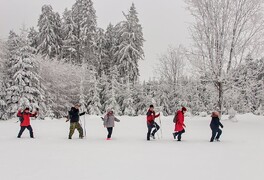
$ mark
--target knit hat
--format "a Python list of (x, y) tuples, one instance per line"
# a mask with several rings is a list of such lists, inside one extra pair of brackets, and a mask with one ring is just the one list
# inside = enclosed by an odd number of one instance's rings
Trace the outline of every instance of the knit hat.
[(152, 105), (150, 105), (149, 108), (154, 108), (154, 106)]
[(186, 111), (188, 110), (184, 107), (182, 107), (182, 111)]
[(110, 108), (108, 108), (107, 111), (107, 113), (112, 112), (114, 111)]
[(80, 103), (76, 103), (75, 106), (78, 107), (76, 106), (80, 107), (82, 105)]
[(212, 112), (211, 118), (212, 117), (219, 117), (219, 113), (216, 111)]

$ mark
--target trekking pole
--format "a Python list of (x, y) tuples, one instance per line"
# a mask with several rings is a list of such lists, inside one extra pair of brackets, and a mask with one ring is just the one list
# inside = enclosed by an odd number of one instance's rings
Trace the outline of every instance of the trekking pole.
[(83, 122), (84, 126), (84, 135), (86, 138), (86, 118), (85, 117), (86, 115), (84, 113), (84, 124)]
[(162, 128), (162, 122), (160, 116), (159, 117), (160, 128), (161, 138), (163, 137)]

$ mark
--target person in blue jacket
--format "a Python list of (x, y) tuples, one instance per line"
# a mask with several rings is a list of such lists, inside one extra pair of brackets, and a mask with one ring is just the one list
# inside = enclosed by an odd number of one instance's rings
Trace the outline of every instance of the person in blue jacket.
[(223, 128), (223, 126), (221, 122), (220, 123), (219, 114), (218, 112), (212, 112), (212, 116), (211, 114), (212, 119), (210, 125), (210, 127), (212, 131), (212, 135), (210, 141), (211, 142), (215, 141), (213, 140), (220, 141), (219, 139), (222, 133), (222, 131), (219, 127)]

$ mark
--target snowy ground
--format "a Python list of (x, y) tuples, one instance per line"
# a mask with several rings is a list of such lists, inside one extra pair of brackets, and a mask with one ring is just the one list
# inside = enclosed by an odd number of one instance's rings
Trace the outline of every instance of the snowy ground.
[(121, 121), (114, 130), (112, 141), (105, 141), (106, 131), (102, 126), (102, 122), (99, 117), (91, 116), (86, 116), (86, 126), (87, 136), (84, 140), (78, 139), (77, 130), (72, 140), (67, 139), (69, 124), (64, 122), (64, 120), (32, 120), (32, 124), (36, 138), (30, 140), (27, 130), (23, 133), (23, 138), (17, 140), (16, 136), (20, 125), (13, 120), (0, 122), (0, 140), (1, 144), (0, 151), (0, 180), (71, 180), (73, 179), (84, 180), (171, 180), (175, 179), (196, 180), (264, 180), (264, 117), (247, 114), (238, 116), (239, 122), (235, 123), (225, 120), (221, 121), (225, 126), (223, 130), (222, 142), (209, 143), (211, 133), (209, 126), (210, 117), (204, 118), (198, 117), (186, 118), (187, 129), (182, 142), (173, 141), (171, 133), (173, 129), (172, 117), (161, 117), (162, 121), (163, 139), (147, 142), (146, 139), (146, 130), (145, 117), (120, 117)]

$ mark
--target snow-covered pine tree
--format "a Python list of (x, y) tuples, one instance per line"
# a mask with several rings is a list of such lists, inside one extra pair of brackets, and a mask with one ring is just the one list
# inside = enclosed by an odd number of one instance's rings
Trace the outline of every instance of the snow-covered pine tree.
[(117, 45), (115, 49), (115, 55), (116, 63), (114, 64), (118, 65), (118, 68), (121, 74), (121, 78), (122, 78), (126, 79), (128, 74), (129, 78), (129, 81), (133, 83), (134, 84), (138, 78), (139, 74), (138, 63), (138, 61), (144, 58), (143, 44), (144, 40), (143, 36), (142, 27), (139, 22), (138, 15), (134, 3), (133, 3), (127, 15), (125, 13), (124, 15), (126, 19), (126, 20), (117, 25), (116, 28), (118, 33), (117, 37), (118, 41)]
[(6, 88), (7, 93), (6, 98), (7, 106), (7, 110), (9, 117), (13, 116), (17, 112), (18, 108), (27, 106), (32, 108), (39, 107), (39, 103), (43, 98), (43, 90), (41, 89), (38, 72), (38, 65), (35, 59), (34, 53), (35, 49), (29, 46), (29, 42), (27, 38), (27, 31), (23, 28), (20, 36), (16, 35), (15, 33), (11, 32), (8, 40), (8, 62), (7, 66), (8, 70), (8, 77), (9, 81), (7, 83), (7, 90)]
[(34, 29), (36, 28), (32, 27), (29, 29), (28, 37), (29, 41), (29, 45), (35, 49), (37, 49), (38, 45), (38, 32)]
[(100, 87), (99, 87), (101, 91), (100, 92), (100, 98), (102, 107), (101, 111), (103, 112), (107, 109), (105, 101), (106, 102), (107, 100), (107, 96), (109, 93), (110, 84), (109, 80), (110, 82), (109, 76), (108, 78), (104, 72), (103, 72), (100, 78)]
[(121, 111), (120, 106), (118, 102), (118, 98), (119, 94), (121, 91), (121, 85), (118, 81), (118, 77), (119, 77), (118, 71), (116, 66), (114, 66), (110, 68), (110, 73), (109, 77), (110, 81), (108, 88), (106, 91), (104, 103), (104, 111), (105, 111), (109, 108), (113, 109), (114, 113), (118, 115), (121, 115)]
[(151, 99), (149, 95), (147, 94), (146, 85), (145, 80), (142, 85), (138, 82), (134, 85), (135, 91), (133, 91), (133, 97), (135, 105), (135, 109), (136, 115), (145, 115), (148, 107), (150, 105)]
[(6, 70), (4, 66), (4, 65), (6, 62), (5, 53), (4, 51), (6, 47), (5, 47), (3, 42), (0, 39), (0, 120), (5, 119), (7, 119), (6, 114), (6, 110), (5, 112), (6, 107), (6, 103), (5, 98), (6, 94), (5, 89), (5, 78)]
[(67, 62), (74, 63), (76, 58), (77, 58), (76, 48), (78, 41), (77, 37), (76, 36), (76, 31), (75, 33), (76, 28), (74, 25), (74, 23), (72, 17), (72, 11), (67, 9), (65, 9), (64, 13), (63, 11), (62, 24), (62, 35), (63, 39), (62, 54), (62, 58)]
[(133, 97), (132, 99), (132, 94), (133, 88), (132, 90), (132, 85), (129, 81), (129, 75), (126, 80), (126, 88), (124, 92), (124, 99), (122, 105), (122, 110), (124, 115), (133, 116), (135, 115), (134, 102)]
[(101, 77), (103, 72), (105, 71), (104, 63), (106, 59), (106, 51), (105, 47), (106, 45), (106, 41), (105, 37), (104, 30), (100, 28), (97, 28), (97, 30), (95, 40), (95, 56), (97, 60), (95, 61), (96, 63), (96, 71), (98, 72), (98, 76)]
[(111, 69), (115, 64), (115, 59), (114, 52), (117, 42), (116, 43), (117, 39), (116, 37), (117, 32), (115, 30), (114, 26), (111, 24), (109, 24), (106, 30), (105, 37), (105, 50), (106, 56), (103, 60), (102, 64), (105, 74), (109, 76), (110, 74)]
[(162, 111), (163, 115), (168, 116), (166, 115), (171, 115), (173, 113), (171, 109), (170, 108), (171, 100), (169, 100), (169, 95), (168, 97), (170, 90), (166, 88), (165, 90), (166, 83), (164, 83), (160, 82), (159, 87), (158, 93), (158, 97), (159, 97), (157, 106), (161, 108), (160, 110)]
[[(236, 109), (237, 111), (242, 113), (253, 112), (258, 109), (259, 105), (260, 105), (260, 101), (257, 96), (259, 88), (259, 81), (260, 67), (257, 60), (253, 60), (253, 58), (249, 55), (248, 55), (245, 61), (245, 63), (239, 66), (236, 71), (235, 82), (234, 81), (235, 88), (231, 89), (237, 93), (237, 98), (233, 104), (235, 104)], [(230, 89), (229, 93), (233, 93)]]
[(45, 5), (43, 6), (42, 7), (42, 12), (39, 18), (38, 23), (39, 32), (38, 37), (38, 46), (37, 50), (39, 54), (46, 58), (51, 58), (60, 57), (61, 53), (62, 43), (62, 37), (61, 22), (59, 14), (54, 12), (52, 6), (50, 5)]
[(72, 8), (72, 19), (74, 24), (75, 30), (74, 29), (76, 40), (77, 40), (75, 49), (77, 57), (76, 62), (78, 63), (87, 62), (95, 66), (96, 65), (95, 50), (94, 52), (95, 44), (95, 40), (97, 23), (96, 18), (96, 12), (93, 6), (93, 2), (90, 0), (76, 0), (76, 1)]
[(90, 85), (88, 97), (87, 103), (88, 101), (88, 108), (87, 106), (88, 112), (89, 114), (94, 115), (99, 115), (101, 114), (101, 110), (102, 106), (100, 101), (100, 97), (99, 93), (100, 93), (99, 85), (97, 79), (98, 76), (96, 71), (94, 67), (92, 66), (89, 68), (91, 69), (90, 74)]

